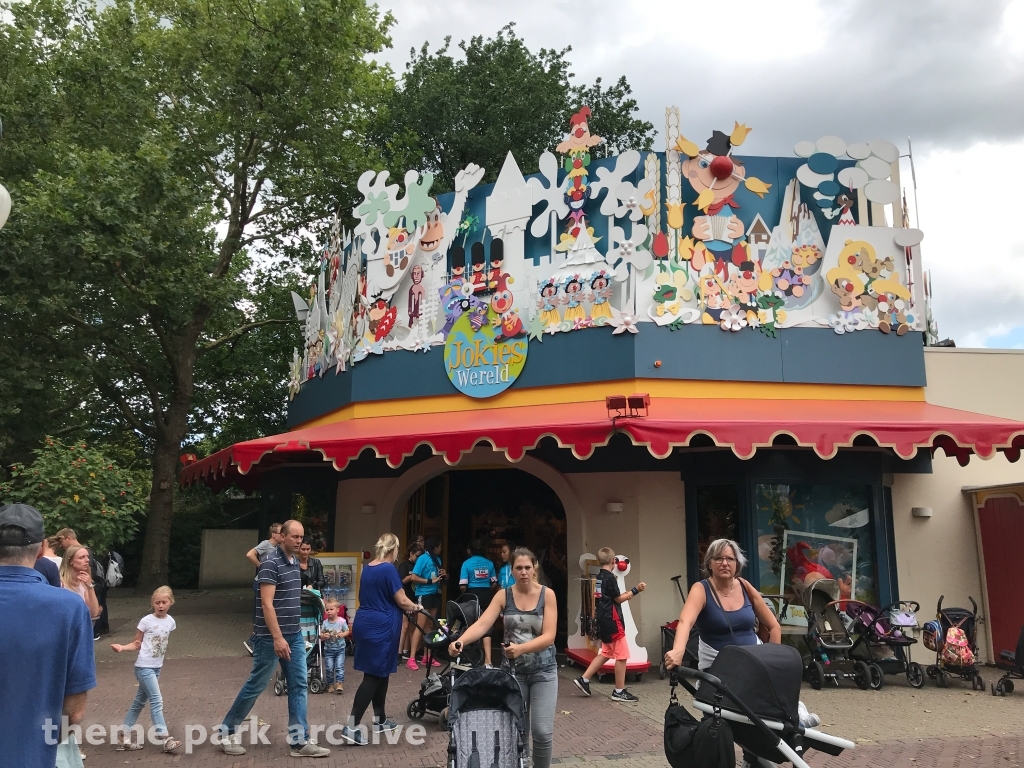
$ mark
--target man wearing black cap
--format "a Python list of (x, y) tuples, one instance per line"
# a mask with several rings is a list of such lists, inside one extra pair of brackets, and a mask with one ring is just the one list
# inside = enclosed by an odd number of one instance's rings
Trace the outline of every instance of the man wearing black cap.
[(85, 603), (75, 592), (50, 587), (42, 575), (33, 568), (44, 536), (43, 519), (38, 511), (24, 503), (0, 507), (0, 620), (0, 746), (0, 768), (22, 768), (26, 766), (55, 766), (62, 716), (67, 716), (71, 724), (80, 723), (84, 716), (87, 691), (96, 686), (91, 619)]

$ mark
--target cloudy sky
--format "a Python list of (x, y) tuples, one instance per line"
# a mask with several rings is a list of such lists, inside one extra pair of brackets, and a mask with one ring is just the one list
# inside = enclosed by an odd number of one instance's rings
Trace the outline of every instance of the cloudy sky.
[[(886, 137), (907, 153), (908, 136), (913, 142), (925, 268), (932, 271), (935, 313), (940, 335), (953, 337), (959, 346), (1024, 347), (1024, 215), (1024, 84), (1024, 0), (735, 0), (719, 4), (686, 0), (444, 0), (378, 0), (382, 9), (390, 9), (398, 22), (392, 33), (394, 48), (381, 57), (401, 73), (411, 47), (439, 46), (447, 34), (456, 41), (478, 34), (489, 36), (511, 20), (531, 48), (573, 46), (570, 58), (578, 82), (628, 77), (645, 118), (661, 128), (666, 105), (680, 106), (683, 134), (697, 137), (738, 120), (754, 127), (743, 153), (791, 155), (794, 143), (834, 133), (853, 143)], [(911, 199), (909, 163), (904, 158), (902, 175)]]

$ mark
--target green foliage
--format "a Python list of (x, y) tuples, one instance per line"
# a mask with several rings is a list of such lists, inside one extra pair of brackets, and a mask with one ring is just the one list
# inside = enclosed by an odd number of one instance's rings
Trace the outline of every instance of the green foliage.
[(61, 528), (67, 527), (75, 530), (80, 540), (101, 554), (134, 536), (138, 526), (136, 518), (145, 508), (145, 475), (120, 467), (108, 453), (82, 442), (68, 444), (52, 438), (46, 438), (43, 447), (34, 451), (35, 459), (29, 464), (16, 464), (11, 467), (11, 480), (0, 484), (0, 495), (5, 503), (22, 502), (35, 507), (43, 516), (47, 534), (52, 535)]
[(28, 433), (58, 424), (70, 430), (131, 430), (148, 452), (153, 477), (143, 582), (164, 581), (178, 453), (185, 438), (217, 444), (283, 423), (283, 390), (288, 354), (281, 327), (295, 328), (287, 291), (296, 281), (295, 253), (309, 253), (332, 211), (354, 198), (356, 177), (376, 156), (364, 133), (394, 82), (369, 56), (386, 44), (390, 19), (358, 0), (208, 0), (116, 0), (102, 5), (80, 0), (0, 1), (0, 104), (4, 104), (5, 138), (0, 147), (0, 166), (15, 209), (0, 237), (0, 312), (13, 323), (0, 334), (0, 363), (26, 363), (0, 367), (0, 395), (12, 391), (16, 399), (0, 409), (0, 429), (9, 423), (8, 452), (24, 452)]
[(462, 57), (453, 56), (450, 37), (433, 53), (426, 42), (419, 51), (412, 50), (400, 87), (395, 91), (378, 121), (377, 138), (393, 171), (415, 168), (434, 172), (436, 191), (452, 190), (456, 174), (472, 161), (486, 168), (485, 182), (495, 181), (507, 152), (511, 150), (525, 173), (536, 172), (539, 155), (553, 149), (567, 131), (569, 118), (583, 103), (593, 107), (592, 131), (606, 139), (607, 149), (596, 152), (598, 157), (611, 150), (650, 149), (654, 125), (633, 117), (638, 108), (624, 77), (605, 90), (599, 78), (592, 86), (572, 85), (568, 54), (572, 48), (531, 51), (509, 23), (492, 38), (474, 37), (458, 44)]

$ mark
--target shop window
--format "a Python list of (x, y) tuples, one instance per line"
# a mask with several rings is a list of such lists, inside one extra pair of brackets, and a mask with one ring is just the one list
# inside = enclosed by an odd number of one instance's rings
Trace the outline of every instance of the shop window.
[(802, 590), (817, 579), (834, 579), (839, 583), (841, 595), (877, 605), (878, 595), (870, 485), (758, 484), (755, 488), (755, 511), (757, 522), (757, 568), (761, 593), (782, 594), (799, 606)]
[(698, 570), (702, 566), (707, 549), (711, 542), (720, 538), (737, 540), (737, 525), (740, 503), (738, 486), (732, 485), (698, 486), (695, 492), (697, 516), (698, 552)]

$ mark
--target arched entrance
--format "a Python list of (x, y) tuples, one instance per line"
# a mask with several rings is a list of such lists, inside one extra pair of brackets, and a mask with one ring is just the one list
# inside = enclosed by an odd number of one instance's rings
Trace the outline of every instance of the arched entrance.
[(492, 465), (449, 470), (431, 478), (414, 490), (406, 503), (404, 524), (405, 542), (421, 534), (426, 538), (437, 536), (442, 542), (442, 560), (450, 575), (446, 588), (448, 596), (458, 595), (459, 574), (470, 540), (480, 539), (486, 549), (486, 556), (500, 568), (500, 549), (506, 543), (530, 548), (540, 558), (540, 579), (555, 591), (560, 606), (556, 647), (565, 648), (567, 630), (568, 566), (567, 519), (566, 510), (558, 494), (540, 478), (523, 470)]

